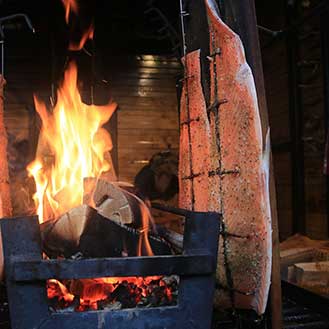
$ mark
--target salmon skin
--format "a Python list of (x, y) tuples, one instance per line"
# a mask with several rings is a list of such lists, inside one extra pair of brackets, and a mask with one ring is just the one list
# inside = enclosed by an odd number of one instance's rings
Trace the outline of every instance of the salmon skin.
[(180, 207), (196, 211), (217, 211), (223, 214), (223, 230), (220, 239), (217, 274), (218, 288), (214, 303), (221, 308), (253, 309), (259, 314), (263, 314), (266, 307), (270, 285), (272, 250), (271, 227), (271, 217), (269, 195), (269, 133), (267, 134), (266, 147), (263, 146), (260, 117), (254, 81), (250, 68), (246, 62), (243, 46), (238, 36), (221, 21), (217, 7), (213, 0), (206, 0), (210, 39), (211, 105), (207, 110), (201, 84), (200, 53), (195, 51), (186, 55), (184, 59), (185, 73), (185, 80), (181, 100), (180, 125), (181, 123), (179, 178), (180, 186), (179, 199)]

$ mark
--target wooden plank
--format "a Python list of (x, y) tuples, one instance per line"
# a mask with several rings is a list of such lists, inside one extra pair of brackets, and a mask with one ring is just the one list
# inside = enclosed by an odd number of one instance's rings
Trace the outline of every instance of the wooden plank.
[(178, 144), (178, 131), (173, 130), (171, 134), (168, 134), (168, 130), (164, 129), (149, 129), (143, 133), (143, 131), (127, 129), (119, 129), (118, 143), (119, 145), (119, 155), (120, 153), (120, 148), (124, 146), (128, 146), (136, 144), (138, 142), (146, 142), (159, 143), (160, 146), (165, 146), (166, 148), (170, 145), (177, 146)]
[(139, 130), (149, 129), (153, 129), (156, 127), (168, 130), (178, 130), (178, 118), (172, 114), (166, 113), (164, 114), (160, 112), (152, 112), (148, 113), (147, 111), (132, 111), (122, 114), (120, 112), (118, 120), (118, 125), (120, 132), (124, 129), (136, 129), (137, 126)]

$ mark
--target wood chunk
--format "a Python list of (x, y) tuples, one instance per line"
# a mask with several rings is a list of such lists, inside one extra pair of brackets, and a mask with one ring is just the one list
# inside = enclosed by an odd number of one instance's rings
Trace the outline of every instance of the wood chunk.
[(289, 279), (288, 278), (288, 267), (293, 265), (296, 263), (306, 262), (313, 261), (316, 250), (314, 248), (310, 247), (306, 247), (302, 248), (300, 247), (298, 248), (294, 248), (285, 250), (280, 253), (281, 271), (281, 278), (285, 280)]
[(327, 240), (313, 240), (306, 236), (301, 235), (299, 234), (295, 234), (284, 241), (280, 243), (280, 250), (281, 252), (285, 250), (296, 248), (301, 248), (308, 247), (329, 249), (329, 241)]
[(309, 285), (313, 284), (327, 286), (329, 285), (329, 260), (324, 262), (299, 263), (294, 265), (295, 279), (295, 283), (299, 285)]
[(165, 227), (157, 226), (157, 230), (158, 234), (169, 242), (174, 250), (178, 253), (182, 253), (183, 249), (183, 243), (184, 237), (183, 235), (166, 228)]
[[(85, 257), (109, 257), (134, 256), (138, 255), (139, 244), (141, 240), (144, 247), (143, 238), (143, 233), (131, 227), (126, 226), (108, 219), (97, 213), (92, 220), (90, 225), (87, 226), (82, 236), (81, 236), (79, 249)], [(168, 243), (159, 237), (149, 234), (148, 235), (148, 239), (152, 250), (155, 255), (172, 254), (171, 249)], [(141, 255), (148, 255), (147, 251), (142, 246), (141, 251)]]
[(45, 222), (40, 225), (41, 237), (43, 244), (43, 251), (50, 257), (55, 257), (60, 255), (68, 257), (78, 252), (81, 236), (92, 218), (96, 214), (95, 210), (87, 205), (82, 205), (75, 208), (73, 208), (56, 220), (50, 220)]
[[(143, 245), (143, 233), (133, 228), (104, 217), (95, 210), (87, 205), (83, 205), (71, 210), (56, 220), (51, 220), (41, 224), (40, 228), (43, 245), (43, 250), (50, 258), (63, 257), (68, 258), (80, 252), (85, 257), (93, 257), (91, 258), (107, 257), (137, 256), (141, 240)], [(172, 254), (170, 246), (165, 240), (148, 234), (148, 241), (155, 255)], [(147, 255), (146, 251), (142, 246), (140, 254)]]
[(315, 260), (320, 261), (329, 261), (329, 249), (327, 248), (318, 248), (320, 249), (316, 249), (315, 254)]
[(306, 263), (312, 263), (316, 262), (329, 261), (329, 241), (323, 240), (313, 240), (305, 236), (297, 234), (284, 241), (280, 244), (280, 252), (281, 274), (282, 279), (294, 282), (296, 281), (296, 269), (293, 264)]
[(101, 179), (88, 178), (84, 180), (84, 203), (96, 208), (99, 213), (103, 216), (110, 219), (122, 224), (132, 224), (135, 220), (132, 208), (136, 207), (135, 203), (129, 193), (114, 184)]

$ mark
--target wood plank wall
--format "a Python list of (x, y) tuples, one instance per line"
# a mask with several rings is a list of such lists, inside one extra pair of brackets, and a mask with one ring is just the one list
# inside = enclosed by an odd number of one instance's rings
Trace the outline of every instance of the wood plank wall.
[[(176, 87), (176, 83), (181, 73), (181, 65), (176, 59), (166, 56), (140, 55), (141, 56), (117, 57), (110, 58), (106, 69), (113, 100), (118, 103), (118, 124), (117, 128), (119, 173), (120, 180), (132, 183), (136, 174), (150, 159), (154, 153), (170, 148), (178, 153), (179, 134), (178, 113), (178, 105)], [(8, 132), (12, 135), (16, 136), (17, 140), (28, 139), (30, 134), (29, 127), (29, 113), (27, 109), (33, 107), (32, 100), (32, 94), (35, 87), (28, 83), (27, 75), (19, 74), (15, 74), (16, 68), (8, 71), (9, 84), (7, 89), (5, 115), (5, 122)], [(44, 87), (44, 93), (49, 92), (48, 87)]]
[(118, 104), (118, 144), (119, 176), (120, 180), (132, 182), (137, 173), (155, 153), (169, 148), (178, 153), (179, 139), (178, 108), (176, 83), (181, 73), (181, 64), (175, 59), (163, 56), (144, 55), (127, 58), (116, 59), (117, 67), (110, 67), (110, 81), (113, 98)]
[[(299, 86), (301, 93), (301, 109), (303, 117), (303, 128), (305, 175), (305, 214), (306, 234), (312, 238), (319, 239), (328, 238), (328, 219), (326, 211), (326, 178), (323, 174), (323, 165), (325, 145), (324, 132), (324, 124), (323, 73), (321, 53), (321, 41), (319, 21), (319, 17), (317, 16), (307, 21), (299, 30), (298, 34), (299, 46), (299, 58), (295, 58), (300, 73)], [(262, 34), (262, 53), (270, 121), (272, 142), (274, 146), (274, 162), (277, 192), (280, 235), (281, 239), (285, 239), (294, 233), (293, 228), (292, 203), (292, 181), (290, 147), (289, 104), (288, 63), (286, 40), (282, 38), (272, 42), (270, 37)], [(259, 8), (259, 24), (274, 30), (285, 29), (285, 16), (284, 1), (278, 1), (277, 3)], [(311, 5), (315, 6), (318, 1), (312, 1)], [(305, 8), (302, 13), (307, 13), (309, 9)]]

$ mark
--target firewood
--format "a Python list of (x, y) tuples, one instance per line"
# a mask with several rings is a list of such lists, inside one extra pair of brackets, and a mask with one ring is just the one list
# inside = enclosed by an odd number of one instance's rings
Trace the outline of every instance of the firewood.
[[(136, 201), (134, 202), (133, 198), (124, 190), (114, 184), (101, 179), (88, 178), (84, 180), (84, 203), (96, 208), (99, 213), (103, 216), (119, 223), (126, 224), (132, 224), (134, 220), (133, 208), (136, 208)], [(137, 215), (135, 213), (135, 218)]]
[(324, 262), (320, 262), (302, 263), (296, 264), (294, 265), (296, 282), (299, 285), (312, 284), (322, 284), (327, 287), (329, 283), (329, 261)]
[(300, 247), (298, 248), (294, 248), (281, 251), (280, 256), (281, 275), (282, 279), (287, 279), (288, 277), (288, 267), (293, 265), (296, 263), (305, 262), (309, 262), (313, 260), (316, 251), (314, 248), (310, 247), (306, 247), (302, 248)]
[(329, 251), (329, 241), (327, 240), (313, 240), (306, 236), (301, 235), (299, 234), (295, 234), (284, 241), (280, 243), (280, 250), (281, 252), (289, 249), (298, 248), (308, 247), (317, 248), (327, 248)]
[(183, 250), (183, 240), (184, 236), (183, 235), (173, 231), (169, 229), (158, 225), (157, 228), (157, 233), (171, 244), (172, 248), (176, 251), (174, 252), (181, 253)]
[(329, 282), (329, 264), (328, 260), (323, 262), (299, 263), (289, 267), (288, 270), (288, 281), (297, 285), (305, 289), (311, 290), (315, 293), (323, 295), (329, 296), (329, 288), (328, 290)]
[(312, 262), (329, 261), (329, 242), (325, 240), (313, 240), (305, 236), (299, 235), (301, 234), (297, 234), (284, 241), (280, 244), (280, 257), (281, 275), (282, 279), (286, 279), (291, 280), (295, 277), (295, 271), (294, 264)]
[[(145, 237), (143, 233), (138, 230), (104, 217), (95, 210), (87, 205), (83, 205), (71, 210), (56, 220), (51, 220), (41, 224), (40, 227), (43, 246), (43, 250), (50, 258), (62, 257), (69, 258), (80, 252), (83, 257), (116, 257), (127, 256), (146, 255), (147, 253), (143, 246)], [(169, 244), (164, 239), (148, 234), (148, 240), (154, 254), (171, 254), (171, 249)], [(142, 247), (140, 248), (140, 241)]]
[(60, 255), (68, 257), (78, 252), (79, 250), (80, 239), (86, 227), (89, 223), (96, 211), (87, 205), (84, 205), (73, 208), (56, 220), (50, 220), (45, 222), (40, 225), (41, 237), (43, 244), (43, 249), (46, 254), (51, 257)]

